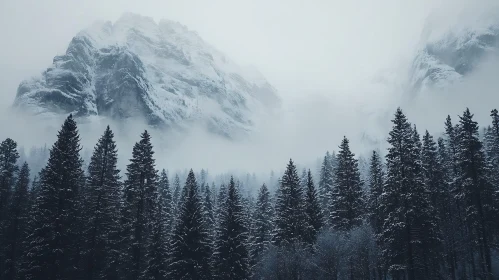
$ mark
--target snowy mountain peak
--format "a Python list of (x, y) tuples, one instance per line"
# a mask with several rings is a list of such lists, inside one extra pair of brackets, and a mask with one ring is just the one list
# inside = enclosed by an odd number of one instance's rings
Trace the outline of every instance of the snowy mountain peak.
[(54, 58), (53, 65), (39, 76), (22, 82), (19, 86), (14, 106), (38, 114), (74, 113), (79, 116), (97, 115), (119, 119), (142, 117), (151, 125), (169, 127), (185, 127), (194, 122), (202, 122), (211, 131), (228, 136), (238, 132), (251, 130), (256, 117), (281, 104), (276, 91), (256, 69), (239, 66), (206, 42), (196, 33), (179, 23), (162, 19), (158, 24), (151, 18), (130, 13), (126, 13), (114, 23), (108, 22), (97, 22), (77, 34), (70, 43), (65, 54)]
[(472, 72), (483, 60), (487, 55), (499, 55), (499, 9), (491, 9), (484, 12), (471, 11), (456, 18), (456, 22), (443, 28), (438, 29), (427, 26), (423, 35), (424, 44), (417, 53), (413, 61), (410, 76), (410, 83), (412, 87), (416, 92), (433, 87), (444, 88), (451, 84), (461, 81), (463, 77)]

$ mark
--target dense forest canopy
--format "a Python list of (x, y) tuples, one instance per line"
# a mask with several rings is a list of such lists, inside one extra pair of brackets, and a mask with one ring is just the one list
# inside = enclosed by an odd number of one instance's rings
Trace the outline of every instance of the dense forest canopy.
[(207, 170), (174, 175), (156, 164), (150, 133), (144, 131), (135, 145), (125, 171), (118, 170), (118, 153), (113, 131), (107, 126), (87, 162), (82, 159), (80, 137), (76, 123), (71, 115), (65, 120), (52, 147), (33, 151), (31, 156), (44, 161), (43, 166), (28, 166), (14, 139), (5, 139), (0, 145), (0, 279), (69, 280), (118, 279), (134, 280), (187, 279), (426, 279), (497, 279), (499, 272), (498, 253), (499, 223), (499, 115), (497, 110), (491, 110), (491, 123), (482, 131), (467, 108), (457, 120), (443, 119), (444, 136), (436, 139), (427, 131), (420, 133), (399, 107), (394, 114), (386, 152), (373, 151), (368, 160), (361, 160), (351, 151), (348, 137), (343, 137), (336, 152), (324, 154), (320, 168), (299, 169), (291, 158), (282, 174), (273, 174), (267, 183), (254, 188), (258, 180), (249, 174), (246, 178), (208, 176)]

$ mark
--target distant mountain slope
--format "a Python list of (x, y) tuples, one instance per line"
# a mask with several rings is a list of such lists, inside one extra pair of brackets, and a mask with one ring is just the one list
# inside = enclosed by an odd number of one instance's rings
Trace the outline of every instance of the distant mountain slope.
[(231, 61), (223, 54), (206, 43), (195, 33), (178, 23), (165, 20), (156, 23), (153, 19), (133, 14), (125, 14), (117, 22), (99, 22), (77, 34), (70, 43), (65, 54), (54, 58), (53, 65), (39, 76), (24, 81), (19, 85), (14, 106), (35, 114), (66, 114), (71, 112), (81, 117), (96, 115), (120, 120), (130, 118), (144, 118), (150, 125), (167, 128), (176, 127), (180, 128), (188, 126), (192, 122), (202, 122), (210, 131), (230, 137), (233, 133), (252, 130), (255, 116), (281, 104), (275, 90), (257, 70), (240, 67)]
[(415, 56), (410, 73), (409, 81), (412, 88), (417, 92), (428, 88), (435, 87), (444, 88), (449, 85), (460, 81), (464, 77), (469, 74), (489, 55), (499, 55), (499, 11), (492, 10), (473, 20), (458, 24), (450, 28), (442, 34), (428, 40)]

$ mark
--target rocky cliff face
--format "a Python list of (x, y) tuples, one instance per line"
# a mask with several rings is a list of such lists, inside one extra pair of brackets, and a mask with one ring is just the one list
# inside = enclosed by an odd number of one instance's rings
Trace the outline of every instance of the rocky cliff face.
[(490, 55), (499, 55), (499, 11), (494, 10), (480, 16), (472, 21), (469, 21), (450, 28), (442, 34), (428, 40), (418, 52), (413, 61), (409, 79), (410, 85), (416, 92), (432, 87), (444, 88), (450, 84), (461, 81), (463, 77), (468, 75), (485, 59)]
[(211, 131), (229, 137), (236, 132), (251, 131), (256, 116), (280, 105), (280, 100), (275, 90), (257, 70), (238, 66), (221, 53), (202, 40), (198, 35), (179, 23), (163, 20), (156, 24), (153, 19), (133, 14), (125, 14), (116, 23), (106, 22), (96, 23), (75, 36), (70, 43), (65, 54), (54, 58), (53, 65), (39, 76), (23, 81), (19, 86), (14, 106), (34, 114), (65, 114), (72, 113), (81, 117), (96, 115), (124, 121), (129, 118), (144, 118), (150, 125), (167, 128), (188, 126), (193, 122), (200, 122)]

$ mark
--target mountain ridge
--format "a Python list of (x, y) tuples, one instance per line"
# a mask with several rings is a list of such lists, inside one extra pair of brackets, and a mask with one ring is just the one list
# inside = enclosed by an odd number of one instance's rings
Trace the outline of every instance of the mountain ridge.
[(105, 21), (96, 22), (86, 29), (79, 32), (70, 42), (65, 54), (54, 57), (52, 65), (39, 76), (25, 80), (19, 85), (14, 105), (31, 113), (44, 115), (70, 113), (82, 117), (95, 115), (109, 117), (113, 119), (144, 118), (148, 124), (157, 127), (174, 128), (188, 128), (191, 122), (202, 122), (209, 131), (229, 137), (238, 133), (251, 131), (258, 116), (280, 106), (281, 102), (276, 90), (257, 70), (240, 67), (206, 42), (195, 32), (188, 30), (186, 26), (174, 21), (162, 20), (157, 23), (151, 18), (130, 13), (126, 13), (115, 22)]
[(471, 18), (464, 16), (460, 17), (462, 21), (458, 21), (453, 25), (442, 30), (434, 31), (429, 27), (425, 31), (422, 38), (424, 42), (415, 55), (409, 71), (409, 86), (414, 93), (424, 91), (435, 87), (440, 89), (444, 89), (450, 85), (460, 82), (490, 55), (499, 55), (499, 8), (477, 14)]

